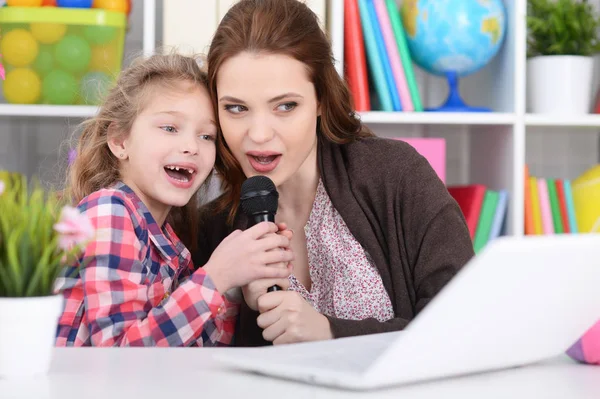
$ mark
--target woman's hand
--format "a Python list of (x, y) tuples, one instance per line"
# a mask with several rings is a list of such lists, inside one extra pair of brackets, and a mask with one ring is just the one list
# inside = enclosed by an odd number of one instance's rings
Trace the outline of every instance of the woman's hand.
[[(242, 287), (242, 291), (244, 299), (248, 305), (252, 310), (257, 311), (258, 309), (257, 301), (259, 297), (267, 293), (267, 289), (272, 286), (277, 285), (283, 290), (287, 290), (289, 287), (289, 279), (287, 278), (273, 279), (262, 279), (253, 281)], [(293, 234), (292, 230), (287, 229), (287, 225), (284, 223), (280, 223), (277, 225), (279, 230), (278, 233), (286, 237), (291, 241)], [(284, 269), (288, 269), (291, 275), (292, 268), (291, 264), (287, 262), (281, 262), (281, 263), (270, 265), (272, 267), (276, 267)]]
[(272, 341), (274, 345), (321, 340), (333, 339), (329, 321), (326, 317), (318, 312), (295, 291), (276, 291), (264, 295), (258, 298), (258, 309), (261, 314), (257, 319), (258, 326), (264, 329), (263, 338), (268, 341)]
[(215, 250), (207, 263), (203, 268), (213, 281), (218, 291), (223, 293), (234, 287), (243, 286), (253, 281), (263, 279), (286, 279), (290, 273), (289, 268), (275, 267), (270, 266), (283, 263), (287, 265), (293, 258), (293, 253), (289, 250), (290, 240), (286, 235), (278, 234), (279, 228), (275, 223), (262, 222), (244, 231), (238, 230), (233, 232), (223, 240)]

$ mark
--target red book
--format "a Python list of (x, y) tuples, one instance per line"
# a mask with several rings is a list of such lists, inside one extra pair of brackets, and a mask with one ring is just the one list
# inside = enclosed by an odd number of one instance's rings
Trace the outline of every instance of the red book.
[(356, 111), (369, 111), (371, 107), (370, 103), (365, 49), (358, 5), (357, 0), (344, 0), (344, 60), (346, 79), (354, 101), (354, 106)]
[(449, 186), (448, 190), (457, 202), (463, 213), (472, 239), (474, 238), (478, 223), (482, 205), (486, 191), (486, 186), (475, 184), (474, 185), (454, 186)]
[(562, 219), (563, 231), (565, 233), (570, 233), (570, 229), (568, 213), (566, 202), (566, 198), (564, 188), (563, 179), (556, 179), (555, 182), (560, 211), (561, 221)]

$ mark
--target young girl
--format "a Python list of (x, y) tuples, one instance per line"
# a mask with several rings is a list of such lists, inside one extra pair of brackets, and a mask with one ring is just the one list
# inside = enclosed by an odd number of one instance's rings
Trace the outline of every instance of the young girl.
[(289, 235), (277, 233), (279, 227), (272, 223), (262, 223), (244, 231), (236, 231), (223, 240), (204, 267), (194, 271), (189, 251), (176, 235), (169, 221), (185, 222), (189, 227), (185, 236), (195, 237), (196, 194), (211, 172), (215, 161), (217, 130), (214, 114), (206, 86), (206, 78), (194, 58), (177, 55), (156, 55), (138, 62), (123, 72), (95, 117), (86, 123), (78, 143), (77, 156), (69, 171), (66, 194), (91, 221), (96, 230), (95, 239), (89, 243), (79, 258), (57, 281), (56, 289), (65, 295), (65, 307), (58, 324), (56, 346), (209, 346), (230, 344), (238, 310), (238, 303), (222, 294), (256, 279), (287, 277), (289, 269), (271, 266), (292, 260), (292, 251), (271, 250), (289, 247)]

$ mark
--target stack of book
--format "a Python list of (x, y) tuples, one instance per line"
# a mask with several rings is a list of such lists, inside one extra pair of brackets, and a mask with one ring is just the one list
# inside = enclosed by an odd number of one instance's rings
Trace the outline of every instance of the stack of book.
[(354, 99), (356, 111), (380, 110), (385, 111), (423, 111), (423, 108), (414, 73), (412, 62), (400, 13), (395, 0), (344, 0), (344, 54), (345, 76)]
[(461, 209), (465, 217), (473, 243), (474, 249), (476, 254), (480, 252), (485, 246), (489, 242), (503, 234), (508, 206), (508, 194), (506, 190), (492, 190), (484, 185), (476, 184), (466, 185), (448, 186), (448, 190), (457, 202)]
[(530, 176), (529, 169), (526, 165), (524, 186), (525, 192), (525, 220), (524, 229), (526, 235), (542, 235), (551, 234), (574, 233), (578, 232), (576, 216), (570, 179), (562, 179), (546, 178)]

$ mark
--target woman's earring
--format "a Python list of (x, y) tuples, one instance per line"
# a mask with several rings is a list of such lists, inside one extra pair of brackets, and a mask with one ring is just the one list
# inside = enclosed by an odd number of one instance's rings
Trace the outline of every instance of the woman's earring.
[(123, 153), (119, 154), (120, 159), (121, 158), (124, 158), (126, 156), (124, 155), (126, 154)]

